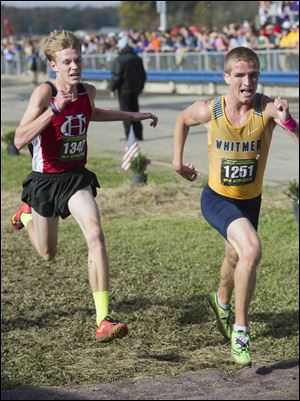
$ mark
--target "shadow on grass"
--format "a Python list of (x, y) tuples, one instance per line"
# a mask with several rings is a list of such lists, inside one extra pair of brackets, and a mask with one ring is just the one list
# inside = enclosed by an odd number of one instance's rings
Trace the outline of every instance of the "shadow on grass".
[(16, 330), (26, 330), (30, 328), (35, 327), (42, 328), (53, 324), (53, 321), (58, 319), (62, 317), (68, 317), (73, 316), (80, 313), (81, 315), (85, 317), (94, 315), (94, 311), (92, 309), (84, 308), (79, 308), (73, 309), (69, 308), (71, 309), (60, 311), (50, 311), (42, 313), (41, 315), (34, 318), (28, 318), (20, 316), (15, 319), (1, 319), (1, 331), (2, 333), (11, 331)]
[(210, 316), (208, 303), (207, 300), (207, 295), (199, 294), (190, 297), (177, 299), (176, 300), (172, 298), (162, 300), (158, 298), (136, 297), (132, 297), (119, 302), (112, 303), (115, 310), (126, 314), (132, 313), (138, 310), (147, 310), (154, 306), (160, 306), (181, 311), (181, 317), (178, 323), (183, 325), (190, 324), (196, 324), (208, 321)]
[(156, 354), (145, 352), (145, 349), (144, 352), (136, 355), (140, 359), (151, 359), (162, 362), (167, 362), (174, 363), (183, 362), (187, 360), (187, 358), (180, 356), (174, 353)]
[[(215, 320), (214, 314), (209, 308), (206, 294), (197, 294), (179, 300), (171, 298), (165, 299), (141, 297), (133, 297), (119, 301), (115, 301), (112, 296), (111, 305), (112, 309), (123, 314), (127, 315), (130, 321), (130, 314), (139, 311), (144, 311), (155, 306), (166, 307), (180, 312), (180, 317), (177, 324), (184, 326), (194, 324), (200, 324)], [(299, 322), (299, 310), (290, 310), (279, 312), (258, 312), (250, 315), (250, 321), (263, 323), (267, 325), (265, 329), (257, 333), (257, 338), (262, 337), (266, 337), (280, 338), (293, 336), (298, 332)], [(67, 308), (69, 309), (47, 311), (34, 318), (19, 316), (14, 319), (1, 319), (1, 333), (8, 332), (16, 329), (21, 330), (25, 330), (36, 326), (40, 328), (45, 327), (61, 317), (67, 317), (80, 314), (85, 317), (93, 317), (94, 313), (94, 309), (90, 308)]]
[[(195, 324), (203, 322), (207, 322), (209, 318), (208, 307), (206, 296), (200, 294), (184, 299), (180, 299), (180, 301), (172, 299), (162, 300), (158, 298), (137, 297), (133, 297), (129, 299), (124, 299), (120, 301), (115, 301), (112, 296), (111, 303), (111, 308), (116, 311), (129, 316), (132, 313), (149, 309), (154, 306), (160, 306), (181, 311), (181, 317), (178, 322), (181, 325)], [(19, 316), (14, 319), (1, 319), (1, 332), (8, 332), (16, 329), (21, 330), (26, 330), (32, 327), (42, 328), (54, 323), (52, 322), (62, 317), (68, 317), (80, 314), (85, 317), (94, 315), (95, 311), (89, 308), (67, 308), (69, 309), (47, 311), (42, 313), (38, 317), (31, 318), (24, 316)]]
[(280, 312), (260, 312), (254, 313), (250, 315), (250, 321), (257, 322), (262, 322), (268, 325), (264, 330), (257, 333), (257, 337), (266, 337), (281, 338), (286, 337), (295, 336), (295, 333), (298, 333), (299, 325), (299, 310), (288, 310)]
[(207, 294), (202, 294), (198, 295), (195, 295), (187, 299), (183, 306), (185, 311), (180, 320), (180, 323), (184, 325), (189, 324), (196, 324), (208, 321), (212, 319), (213, 314), (209, 307), (207, 299)]

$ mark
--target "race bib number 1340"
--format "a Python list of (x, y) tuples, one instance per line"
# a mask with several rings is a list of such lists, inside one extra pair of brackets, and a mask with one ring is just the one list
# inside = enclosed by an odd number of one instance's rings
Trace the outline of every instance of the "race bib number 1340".
[(84, 135), (72, 136), (66, 136), (63, 141), (61, 146), (60, 159), (62, 161), (66, 162), (68, 161), (81, 160), (85, 158), (86, 137), (85, 133)]
[(251, 183), (255, 181), (258, 163), (258, 159), (222, 159), (221, 170), (221, 181), (223, 185), (231, 186), (238, 185), (243, 185)]

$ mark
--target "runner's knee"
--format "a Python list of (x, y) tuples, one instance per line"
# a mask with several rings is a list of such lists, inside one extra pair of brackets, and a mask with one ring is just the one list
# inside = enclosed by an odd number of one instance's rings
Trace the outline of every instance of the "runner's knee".
[(248, 265), (251, 267), (256, 268), (259, 263), (261, 259), (262, 253), (261, 247), (260, 244), (249, 244), (242, 252), (241, 257), (244, 261), (248, 261)]
[(90, 229), (89, 228), (86, 238), (88, 246), (90, 249), (94, 249), (96, 246), (105, 247), (105, 239), (103, 231), (99, 227), (95, 227)]

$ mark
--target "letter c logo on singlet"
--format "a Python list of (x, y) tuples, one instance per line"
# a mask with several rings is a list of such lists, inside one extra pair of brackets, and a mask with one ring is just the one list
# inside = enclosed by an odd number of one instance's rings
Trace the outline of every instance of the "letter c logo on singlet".
[(85, 133), (86, 129), (86, 116), (83, 114), (78, 114), (76, 115), (66, 116), (66, 121), (62, 124), (61, 129), (61, 133), (65, 136), (77, 135), (81, 135)]

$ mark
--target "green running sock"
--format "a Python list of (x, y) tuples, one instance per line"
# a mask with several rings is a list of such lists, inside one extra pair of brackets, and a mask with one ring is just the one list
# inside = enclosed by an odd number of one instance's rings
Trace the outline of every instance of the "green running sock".
[(26, 230), (27, 225), (32, 219), (32, 214), (30, 213), (21, 213), (20, 219)]
[(109, 295), (109, 291), (96, 291), (98, 292), (93, 292), (93, 296), (95, 304), (96, 310), (96, 319), (97, 327), (101, 321), (108, 315)]

